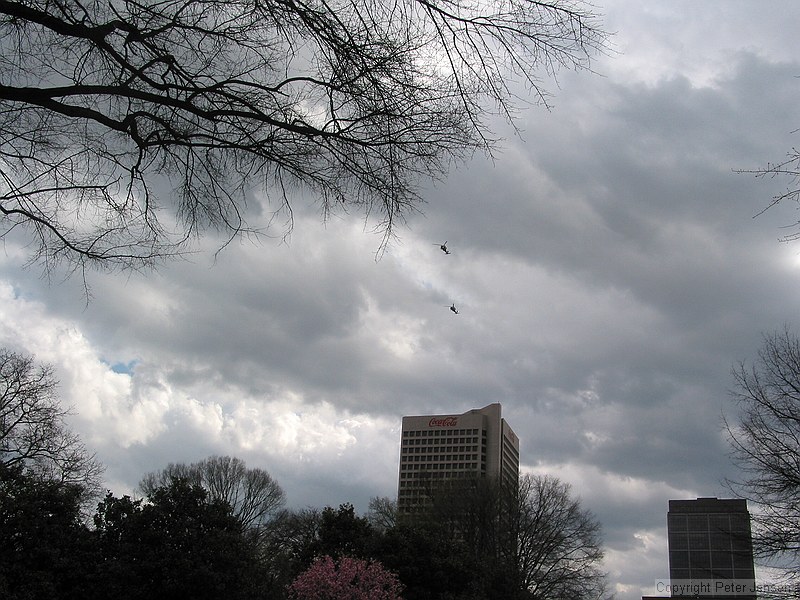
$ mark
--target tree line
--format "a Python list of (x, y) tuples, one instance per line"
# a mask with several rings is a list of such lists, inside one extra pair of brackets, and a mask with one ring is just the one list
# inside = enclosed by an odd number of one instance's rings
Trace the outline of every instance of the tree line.
[[(562, 481), (550, 476), (524, 476), (513, 490), (482, 479), (433, 490), (424, 512), (410, 519), (399, 516), (394, 500), (374, 497), (366, 515), (357, 515), (351, 504), (288, 511), (283, 489), (265, 470), (247, 467), (239, 458), (213, 456), (190, 464), (172, 464), (141, 477), (139, 498), (101, 494), (103, 467), (66, 424), (67, 410), (60, 406), (54, 370), (31, 357), (0, 348), (0, 597), (12, 599), (117, 597), (134, 598), (168, 593), (179, 598), (339, 598), (321, 584), (333, 585), (335, 577), (368, 581), (390, 594), (399, 589), (407, 600), (598, 598), (606, 596), (599, 523)], [(733, 396), (740, 412), (723, 420), (740, 477), (729, 482), (732, 492), (751, 501), (754, 549), (760, 559), (783, 570), (788, 581), (796, 580), (800, 559), (800, 339), (788, 328), (765, 336), (755, 361), (735, 366)]]
[(515, 488), (481, 480), (432, 492), (427, 510), (411, 519), (398, 515), (394, 500), (374, 497), (366, 514), (358, 516), (352, 504), (289, 510), (282, 487), (263, 469), (249, 467), (239, 458), (215, 455), (190, 464), (176, 463), (142, 476), (137, 497), (100, 494), (102, 466), (66, 425), (52, 367), (36, 364), (33, 358), (0, 349), (0, 597), (11, 599), (104, 598), (135, 599), (156, 597), (285, 600), (339, 599), (476, 600), (485, 598), (540, 599), (571, 597), (588, 600), (605, 596), (605, 577), (599, 567), (602, 556), (600, 524), (564, 483), (553, 477), (523, 477)]
[[(523, 476), (515, 488), (487, 480), (462, 481), (432, 489), (424, 511), (409, 518), (399, 514), (394, 500), (374, 497), (366, 515), (357, 515), (352, 504), (289, 510), (282, 487), (263, 469), (247, 467), (241, 458), (214, 456), (189, 464), (170, 464), (141, 478), (138, 498), (101, 493), (103, 467), (66, 424), (67, 410), (60, 406), (54, 369), (27, 356), (0, 348), (0, 597), (13, 599), (186, 597), (277, 600), (404, 599), (409, 600), (553, 599), (569, 597), (584, 600), (607, 598), (606, 579), (600, 568), (603, 554), (599, 522), (563, 482), (551, 476)], [(800, 340), (788, 327), (766, 336), (753, 364), (741, 363), (734, 370), (733, 397), (740, 409), (735, 418), (726, 416), (725, 427), (741, 477), (729, 483), (732, 491), (751, 502), (756, 556), (781, 569), (790, 583), (797, 578), (800, 552)]]

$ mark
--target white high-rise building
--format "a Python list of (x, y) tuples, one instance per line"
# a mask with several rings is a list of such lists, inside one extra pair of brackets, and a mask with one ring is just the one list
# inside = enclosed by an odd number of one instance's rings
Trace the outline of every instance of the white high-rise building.
[(398, 497), (398, 510), (402, 513), (409, 513), (424, 505), (430, 496), (432, 486), (449, 481), (473, 478), (495, 478), (503, 484), (517, 485), (519, 473), (519, 439), (501, 415), (501, 404), (494, 403), (480, 409), (474, 409), (461, 414), (412, 416), (403, 417), (399, 472)]

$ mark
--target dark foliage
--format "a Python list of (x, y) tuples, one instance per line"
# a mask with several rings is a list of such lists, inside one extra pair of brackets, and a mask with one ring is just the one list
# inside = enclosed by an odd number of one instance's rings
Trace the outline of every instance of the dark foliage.
[(25, 473), (21, 465), (7, 465), (0, 462), (0, 597), (8, 600), (61, 599), (82, 599), (98, 557), (92, 532), (80, 522), (81, 490), (77, 485), (42, 479), (35, 475)]
[(98, 596), (126, 599), (165, 598), (209, 599), (226, 598), (255, 598), (258, 594), (258, 567), (255, 548), (244, 535), (241, 523), (232, 515), (230, 506), (223, 502), (210, 500), (203, 489), (184, 480), (175, 480), (169, 486), (156, 489), (147, 503), (127, 497), (117, 498), (109, 494), (99, 505), (95, 521), (103, 562), (95, 582), (95, 590)]

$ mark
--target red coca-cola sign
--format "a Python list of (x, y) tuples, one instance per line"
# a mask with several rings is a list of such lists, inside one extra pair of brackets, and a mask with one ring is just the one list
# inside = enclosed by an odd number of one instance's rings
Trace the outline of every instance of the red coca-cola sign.
[(457, 417), (448, 417), (440, 418), (432, 417), (429, 422), (429, 427), (453, 427), (457, 426), (458, 421)]

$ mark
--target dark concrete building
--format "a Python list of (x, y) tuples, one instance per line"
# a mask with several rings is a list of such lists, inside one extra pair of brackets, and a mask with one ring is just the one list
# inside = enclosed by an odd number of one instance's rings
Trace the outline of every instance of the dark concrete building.
[(656, 596), (643, 596), (643, 600), (696, 600), (700, 598), (712, 598), (716, 600), (756, 600), (755, 574), (750, 521), (746, 500), (737, 499), (699, 498), (695, 500), (670, 500), (667, 521), (669, 556), (669, 580), (656, 580)]
[(670, 574), (670, 579), (734, 579), (751, 580), (755, 579), (750, 521), (746, 500), (737, 499), (700, 498), (695, 500), (670, 500), (667, 518)]
[[(670, 580), (672, 584), (672, 596), (710, 596), (718, 599), (734, 597), (743, 600), (755, 598), (754, 593), (755, 575), (750, 520), (746, 500), (738, 499), (699, 498), (695, 500), (670, 500), (667, 518)], [(681, 594), (676, 592), (681, 582), (690, 582), (696, 593)]]

